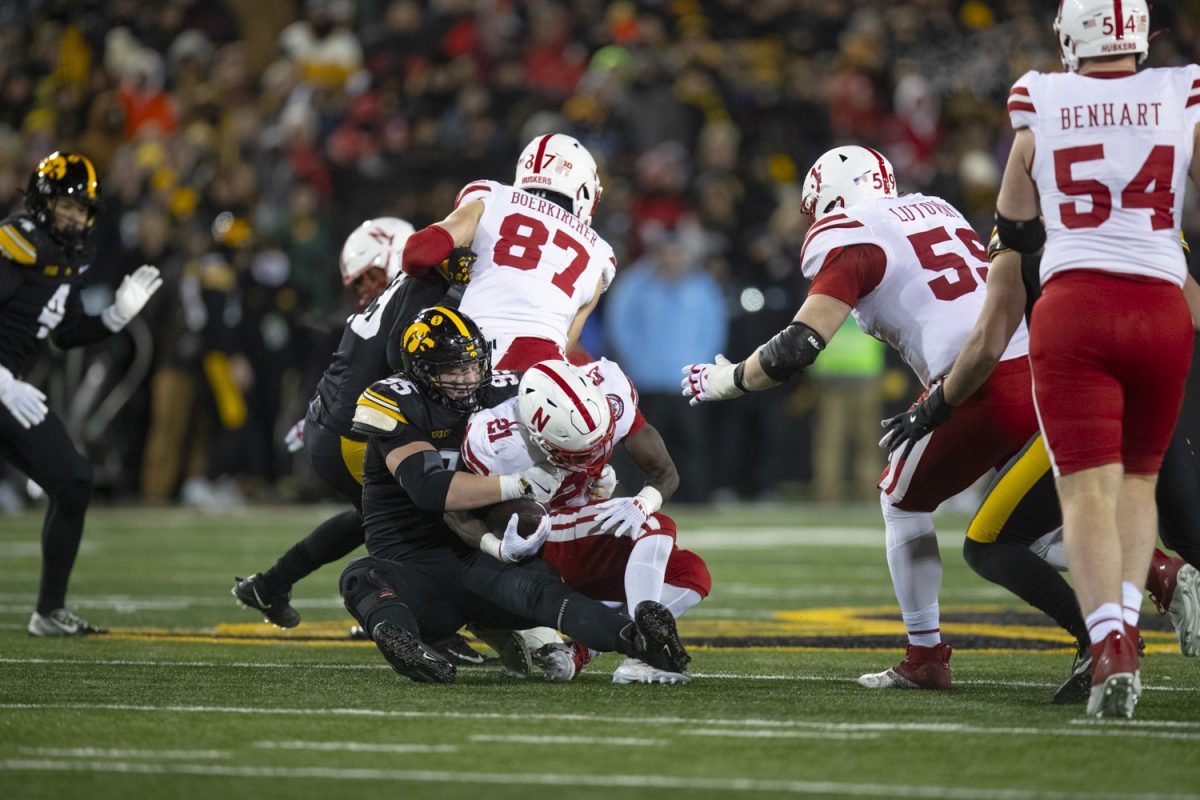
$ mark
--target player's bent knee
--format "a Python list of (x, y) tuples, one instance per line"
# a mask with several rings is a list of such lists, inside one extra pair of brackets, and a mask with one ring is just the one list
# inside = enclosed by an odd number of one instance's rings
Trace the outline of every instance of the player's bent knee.
[(339, 590), (347, 611), (365, 627), (368, 618), (377, 610), (388, 605), (403, 605), (399, 598), (397, 590), (386, 576), (385, 565), (376, 557), (368, 556), (351, 562), (344, 570), (339, 581)]
[(676, 548), (671, 555), (664, 578), (664, 583), (674, 586), (693, 590), (702, 598), (706, 598), (711, 591), (712, 583), (711, 575), (705, 562), (699, 555), (691, 551)]
[(884, 519), (886, 540), (888, 549), (927, 537), (936, 537), (931, 513), (923, 511), (909, 511), (901, 509), (889, 502), (887, 495), (881, 493), (881, 507)]

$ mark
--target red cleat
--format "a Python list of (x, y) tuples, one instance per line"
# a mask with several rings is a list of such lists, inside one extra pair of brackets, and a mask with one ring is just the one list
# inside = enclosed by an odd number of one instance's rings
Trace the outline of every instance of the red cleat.
[(951, 687), (952, 676), (949, 665), (952, 649), (948, 643), (944, 642), (932, 647), (925, 647), (908, 644), (905, 659), (896, 666), (881, 673), (864, 674), (858, 678), (858, 684), (868, 688), (889, 688), (945, 690)]
[(1101, 643), (1092, 645), (1093, 675), (1087, 710), (1088, 716), (1131, 718), (1141, 690), (1137, 644), (1140, 637), (1136, 629), (1127, 628), (1125, 633), (1111, 632)]

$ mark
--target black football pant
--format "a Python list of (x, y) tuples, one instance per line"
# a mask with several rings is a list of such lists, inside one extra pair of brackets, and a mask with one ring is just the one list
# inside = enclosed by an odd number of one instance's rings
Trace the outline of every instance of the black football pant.
[(293, 584), (325, 565), (339, 560), (365, 543), (361, 514), (362, 491), (361, 480), (362, 443), (346, 439), (324, 425), (311, 405), (305, 421), (304, 444), (315, 472), (328, 486), (354, 507), (324, 520), (307, 536), (292, 546), (263, 576), (267, 591), (274, 596), (289, 592)]
[(468, 622), (486, 627), (520, 630), (543, 626), (558, 630), (592, 649), (634, 655), (631, 624), (621, 613), (576, 592), (563, 583), (554, 566), (538, 558), (521, 564), (505, 564), (480, 552), (447, 546), (414, 552), (398, 560), (369, 556), (351, 562), (341, 576), (340, 589), (345, 607), (367, 632), (386, 620), (430, 643), (444, 639)]
[[(1028, 548), (1034, 541), (1063, 524), (1051, 468), (1039, 434), (999, 472), (968, 530), (963, 558), (980, 576), (1007, 589), (1050, 616), (1085, 645), (1088, 641), (1086, 628), (1072, 588), (1056, 570)], [(1200, 471), (1195, 452), (1178, 428), (1168, 447), (1158, 478), (1156, 499), (1159, 518), (1159, 532), (1163, 542), (1193, 566), (1200, 566)]]
[(29, 429), (23, 428), (5, 407), (0, 406), (0, 456), (35, 482), (46, 492), (49, 502), (42, 532), (42, 572), (36, 611), (43, 614), (64, 607), (69, 579), (79, 548), (86, 513), (92, 490), (92, 470), (88, 459), (77, 450), (59, 417), (52, 412), (39, 424)]

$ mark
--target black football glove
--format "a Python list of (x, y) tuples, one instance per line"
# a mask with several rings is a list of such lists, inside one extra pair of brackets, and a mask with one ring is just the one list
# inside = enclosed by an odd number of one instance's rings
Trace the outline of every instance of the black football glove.
[(907, 458), (915, 444), (927, 435), (935, 428), (949, 419), (954, 408), (945, 401), (943, 387), (940, 383), (906, 411), (891, 418), (880, 421), (885, 433), (878, 445), (891, 453), (904, 445), (903, 458)]

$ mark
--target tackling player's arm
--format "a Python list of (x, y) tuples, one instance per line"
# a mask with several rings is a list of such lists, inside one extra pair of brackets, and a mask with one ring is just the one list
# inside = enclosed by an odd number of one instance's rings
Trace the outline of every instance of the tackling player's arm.
[(445, 513), (443, 518), (448, 527), (464, 542), (472, 548), (481, 549), (481, 541), (484, 535), (490, 532), (485, 521), (481, 519), (475, 514), (463, 511), (453, 511)]
[(385, 457), (387, 467), (418, 507), (425, 511), (454, 511), (475, 509), (523, 496), (519, 476), (480, 476), (465, 472), (458, 472), (446, 467), (439, 451), (428, 441), (414, 441), (392, 449)]
[(855, 305), (879, 286), (887, 270), (887, 253), (875, 243), (859, 241), (830, 249), (820, 261), (807, 298), (790, 325), (758, 349), (747, 360), (735, 365), (718, 355), (714, 364), (694, 364), (683, 367), (682, 391), (692, 405), (711, 400), (731, 399), (749, 391), (757, 391), (775, 386), (811, 365), (840, 328)]
[(942, 386), (944, 401), (951, 406), (958, 406), (972, 395), (985, 383), (1003, 354), (1022, 319), (1026, 298), (1026, 293), (1021, 274), (1021, 255), (1012, 249), (1002, 249), (993, 256), (987, 278), (987, 294), (981, 314)]
[(429, 273), (431, 269), (446, 260), (454, 248), (468, 246), (472, 243), (477, 225), (485, 207), (481, 200), (472, 200), (459, 206), (441, 221), (428, 226), (410, 236), (405, 245), (402, 258), (402, 271), (415, 277), (421, 277)]
[(663, 502), (668, 501), (679, 486), (679, 475), (668, 450), (659, 432), (650, 423), (646, 423), (633, 433), (625, 437), (623, 444), (632, 461), (645, 476), (647, 486), (658, 492)]
[(778, 385), (812, 363), (842, 325), (850, 313), (852, 307), (844, 301), (822, 294), (810, 294), (797, 313), (790, 325), (758, 349), (742, 363), (740, 381), (735, 377), (738, 387), (744, 391), (758, 391)]
[(592, 299), (577, 311), (569, 327), (565, 352), (570, 353), (577, 347), (585, 322), (597, 305), (603, 292), (603, 277), (598, 279)]
[(1041, 250), (1046, 238), (1045, 228), (1040, 216), (1041, 211), (1037, 188), (1031, 174), (1035, 150), (1035, 140), (1033, 132), (1028, 128), (1017, 129), (997, 200), (995, 219), (1000, 239), (1010, 248), (1020, 253), (1033, 254)]

